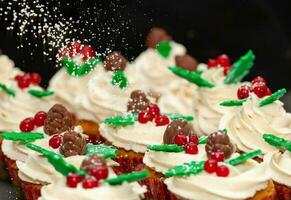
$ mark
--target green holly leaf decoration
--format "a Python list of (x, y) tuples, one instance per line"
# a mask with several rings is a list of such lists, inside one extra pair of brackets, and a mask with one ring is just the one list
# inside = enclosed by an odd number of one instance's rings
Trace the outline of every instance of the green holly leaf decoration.
[(224, 106), (229, 106), (227, 107), (232, 106), (239, 106), (244, 105), (242, 104), (248, 100), (246, 97), (246, 99), (238, 100), (227, 100), (220, 103), (219, 105)]
[(172, 48), (172, 47), (169, 41), (162, 41), (158, 43), (156, 47), (156, 49), (161, 56), (165, 58), (168, 58), (171, 52)]
[(60, 155), (52, 151), (47, 150), (39, 146), (30, 143), (26, 145), (29, 148), (41, 154), (48, 159), (49, 163), (52, 164), (55, 169), (64, 176), (66, 176), (71, 173), (76, 173), (83, 176), (86, 175), (86, 172), (78, 169), (75, 166), (68, 163), (64, 160), (63, 156)]
[(248, 52), (237, 61), (234, 63), (224, 80), (224, 83), (227, 84), (231, 84), (240, 82), (249, 72), (253, 65), (253, 64), (255, 57), (255, 56), (251, 50), (248, 51)]
[(34, 96), (39, 98), (49, 96), (51, 96), (55, 93), (52, 91), (46, 91), (40, 90), (30, 89), (29, 88), (28, 93)]
[(123, 71), (118, 71), (114, 72), (112, 79), (112, 84), (119, 87), (121, 89), (126, 88), (128, 84), (128, 81)]
[(112, 146), (107, 146), (102, 144), (96, 145), (91, 144), (87, 144), (86, 151), (86, 155), (90, 155), (94, 154), (99, 156), (103, 156), (105, 159), (110, 158), (115, 158), (117, 156), (118, 150)]
[(119, 115), (111, 117), (105, 119), (104, 122), (106, 125), (113, 126), (125, 126), (134, 125), (134, 124), (136, 120), (136, 119), (133, 114), (129, 114), (124, 116)]
[(199, 139), (198, 144), (206, 144), (208, 141), (208, 136), (200, 136)]
[(165, 174), (166, 177), (179, 176), (183, 176), (196, 175), (200, 173), (204, 170), (204, 167), (205, 161), (198, 161), (200, 162), (192, 161), (194, 162), (185, 163), (181, 165), (176, 166), (168, 170)]
[(125, 174), (120, 175), (116, 177), (106, 179), (105, 182), (111, 185), (119, 185), (125, 182), (132, 183), (130, 182), (134, 182), (142, 180), (148, 177), (149, 176), (149, 172), (146, 170), (142, 170), (144, 171), (133, 172)]
[(154, 151), (172, 152), (180, 152), (184, 151), (184, 148), (181, 146), (174, 144), (165, 144), (163, 145), (149, 145), (148, 144), (147, 149)]
[(9, 95), (14, 97), (15, 96), (15, 92), (10, 88), (5, 85), (6, 84), (0, 83), (0, 88), (4, 91)]
[(278, 100), (283, 96), (284, 96), (286, 92), (287, 92), (285, 88), (281, 89), (269, 96), (265, 98), (259, 102), (259, 107), (262, 107), (269, 104), (273, 103), (274, 101)]
[(178, 76), (187, 80), (190, 82), (195, 84), (200, 87), (206, 87), (211, 88), (215, 86), (214, 84), (206, 80), (201, 77), (201, 74), (197, 73), (187, 70), (183, 69), (179, 67), (171, 66), (173, 67), (168, 67), (168, 69)]
[(191, 116), (182, 115), (178, 114), (166, 114), (167, 117), (172, 120), (178, 120), (179, 119), (187, 121), (192, 121), (194, 118)]
[(90, 58), (85, 62), (81, 65), (75, 64), (77, 63), (73, 60), (69, 59), (70, 58), (66, 56), (62, 58), (60, 62), (62, 63), (62, 64), (66, 69), (68, 74), (72, 76), (76, 76), (77, 77), (85, 75), (92, 71), (96, 68), (97, 64), (101, 62), (101, 61), (98, 57), (94, 57)]
[(269, 144), (281, 150), (286, 150), (291, 152), (291, 141), (288, 141), (283, 138), (276, 136), (272, 134), (264, 134), (263, 137), (264, 140)]
[(6, 140), (10, 140), (16, 142), (21, 142), (25, 143), (32, 142), (39, 139), (43, 139), (44, 137), (43, 133), (31, 132), (5, 132), (0, 134), (0, 137)]
[(251, 159), (258, 156), (262, 154), (262, 152), (259, 148), (258, 150), (256, 150), (243, 154), (240, 155), (234, 158), (227, 160), (226, 163), (234, 166), (239, 164), (243, 163), (249, 159)]

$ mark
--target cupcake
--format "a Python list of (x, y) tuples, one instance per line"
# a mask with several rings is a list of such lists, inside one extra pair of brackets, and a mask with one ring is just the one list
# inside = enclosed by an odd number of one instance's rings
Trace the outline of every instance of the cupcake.
[(12, 181), (14, 185), (18, 190), (20, 196), (21, 192), (20, 185), (21, 181), (18, 175), (18, 169), (16, 161), (26, 162), (27, 156), (33, 152), (27, 148), (22, 142), (29, 142), (33, 141), (47, 137), (51, 135), (59, 134), (67, 130), (70, 130), (73, 126), (73, 118), (70, 112), (67, 111), (62, 105), (56, 104), (46, 113), (42, 111), (37, 113), (34, 117), (27, 118), (22, 121), (19, 126), (21, 132), (6, 132), (0, 135), (1, 138), (4, 138), (1, 148), (4, 156), (4, 160), (10, 176)]
[(221, 160), (217, 156), (216, 160), (212, 158), (205, 161), (192, 162), (173, 167), (164, 174), (168, 177), (164, 182), (171, 193), (169, 198), (174, 200), (178, 199), (195, 200), (201, 199), (214, 200), (231, 200), (236, 199), (257, 200), (276, 199), (276, 192), (272, 181), (270, 181), (270, 176), (267, 169), (266, 163), (259, 163), (252, 159), (249, 159), (261, 153), (260, 149), (255, 151), (241, 155), (235, 156), (225, 161)]
[[(163, 136), (167, 126), (172, 119), (182, 117), (184, 116), (170, 115), (165, 115), (161, 114), (157, 105), (153, 104), (149, 104), (146, 109), (138, 113), (129, 114), (121, 116), (115, 116), (107, 119), (101, 124), (100, 129), (100, 133), (106, 140), (105, 144), (111, 144), (120, 150), (116, 160), (120, 165), (117, 170), (117, 173), (125, 173), (133, 171), (138, 165), (142, 164), (143, 156), (147, 149), (147, 145), (156, 144), (163, 144)], [(188, 119), (192, 121), (192, 118)]]
[(186, 54), (186, 49), (184, 46), (173, 41), (171, 36), (166, 33), (166, 31), (160, 28), (152, 28), (147, 36), (146, 40), (146, 44), (148, 48), (137, 57), (133, 63), (133, 64), (137, 71), (137, 75), (142, 83), (148, 87), (148, 89), (155, 93), (163, 95), (164, 93), (168, 91), (168, 86), (173, 82), (175, 88), (175, 81), (181, 81), (166, 68), (169, 66), (173, 66), (178, 65), (186, 67), (190, 70), (194, 70), (197, 65), (197, 61), (193, 58)]
[(275, 185), (275, 186), (277, 193), (277, 199), (280, 200), (286, 200), (291, 199), (291, 150), (290, 145), (291, 147), (291, 142), (290, 140), (288, 141), (282, 138), (269, 134), (264, 134), (263, 136), (266, 141), (271, 145), (277, 148), (279, 150), (266, 154), (264, 157), (264, 162), (266, 162), (268, 166), (268, 169), (271, 174), (271, 177)]
[(220, 124), (220, 129), (227, 129), (228, 135), (232, 141), (232, 142), (236, 144), (239, 150), (243, 152), (248, 152), (259, 148), (264, 152), (262, 153), (267, 153), (276, 151), (276, 148), (272, 146), (265, 143), (262, 137), (264, 133), (271, 133), (279, 137), (282, 137), (286, 139), (291, 139), (291, 114), (286, 112), (281, 101), (277, 100), (286, 92), (285, 88), (270, 95), (265, 96), (261, 98), (254, 92), (250, 92), (249, 97), (245, 99), (237, 101), (224, 102), (221, 104), (225, 105), (232, 106), (236, 108), (235, 112), (227, 112), (222, 118)]

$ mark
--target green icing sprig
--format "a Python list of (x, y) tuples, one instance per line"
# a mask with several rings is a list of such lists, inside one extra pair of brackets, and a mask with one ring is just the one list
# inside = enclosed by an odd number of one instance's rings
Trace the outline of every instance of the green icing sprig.
[(199, 139), (198, 144), (206, 144), (208, 141), (208, 136), (200, 136)]
[(5, 132), (0, 134), (0, 137), (6, 139), (6, 140), (10, 140), (16, 142), (21, 142), (25, 143), (32, 142), (39, 139), (43, 139), (44, 137), (43, 133), (31, 132)]
[(166, 177), (177, 176), (183, 176), (196, 175), (203, 171), (204, 169), (204, 167), (205, 161), (199, 161), (201, 162), (192, 161), (194, 162), (186, 163), (185, 163), (181, 165), (176, 166), (168, 170), (165, 174)]
[(148, 144), (147, 149), (155, 151), (171, 152), (180, 152), (184, 151), (184, 148), (183, 147), (176, 144), (164, 144), (162, 145), (149, 145)]
[(114, 72), (111, 83), (114, 85), (118, 86), (121, 89), (126, 88), (128, 84), (128, 81), (123, 71), (118, 71)]
[(106, 125), (113, 126), (125, 126), (134, 125), (134, 124), (136, 120), (136, 119), (135, 115), (131, 114), (129, 114), (124, 116), (120, 115), (119, 115), (111, 117), (105, 119), (104, 122)]
[(41, 154), (48, 159), (49, 163), (53, 165), (53, 166), (56, 170), (57, 171), (63, 175), (66, 176), (71, 173), (76, 173), (83, 176), (86, 175), (86, 172), (82, 170), (77, 169), (75, 166), (70, 164), (64, 160), (63, 156), (60, 155), (52, 151), (47, 150), (39, 146), (30, 143), (26, 145), (29, 148)]
[(244, 105), (242, 104), (248, 100), (248, 98), (245, 99), (237, 100), (227, 100), (220, 103), (219, 105), (224, 106), (229, 106), (227, 107), (232, 106), (239, 106)]
[(29, 88), (28, 93), (36, 97), (40, 97), (38, 98), (49, 96), (51, 96), (55, 93), (52, 91), (46, 91), (40, 90), (30, 89)]
[(202, 78), (200, 73), (191, 72), (191, 71), (183, 69), (179, 67), (175, 67), (171, 66), (172, 67), (168, 67), (168, 69), (178, 76), (187, 80), (190, 82), (195, 84), (200, 87), (206, 87), (211, 88), (215, 86), (214, 84), (210, 82), (205, 79)]
[(168, 58), (171, 52), (172, 48), (172, 47), (169, 41), (162, 41), (158, 43), (156, 47), (156, 49), (161, 56), (165, 58)]
[(279, 99), (283, 96), (284, 96), (286, 92), (287, 92), (285, 88), (284, 88), (282, 89), (281, 89), (269, 96), (265, 98), (259, 102), (259, 107), (262, 107), (266, 105), (270, 104)]
[(15, 92), (10, 88), (5, 85), (6, 84), (0, 83), (0, 88), (5, 91), (8, 95), (13, 96), (15, 96)]
[(177, 114), (165, 114), (169, 119), (174, 120), (178, 120), (179, 119), (187, 121), (192, 121), (194, 119), (193, 116), (189, 116)]
[(234, 158), (227, 160), (226, 163), (234, 166), (239, 164), (243, 163), (249, 159), (251, 159), (258, 156), (262, 154), (262, 152), (259, 148), (258, 150), (256, 150), (243, 154), (240, 155)]
[(279, 149), (283, 150), (287, 150), (291, 152), (291, 141), (288, 141), (283, 138), (270, 134), (264, 134), (263, 137), (264, 140), (269, 144)]
[(105, 179), (107, 180), (103, 181), (111, 185), (119, 185), (125, 182), (132, 183), (130, 182), (134, 182), (145, 179), (146, 178), (149, 176), (149, 172), (147, 170), (143, 170), (145, 171), (133, 172), (129, 173), (120, 175), (116, 177)]
[(70, 58), (66, 56), (62, 58), (60, 62), (62, 63), (62, 64), (66, 69), (68, 74), (72, 76), (76, 76), (77, 77), (82, 76), (89, 73), (90, 72), (94, 69), (96, 68), (97, 64), (101, 62), (101, 61), (98, 57), (94, 57), (90, 58), (85, 62), (81, 65), (78, 65), (74, 60), (68, 59)]
[(112, 146), (108, 146), (100, 144), (99, 145), (87, 144), (86, 151), (86, 155), (90, 155), (94, 154), (99, 156), (103, 156), (105, 159), (110, 158), (115, 158), (117, 156), (118, 152), (118, 150)]
[(240, 82), (249, 72), (253, 65), (253, 64), (255, 57), (255, 56), (251, 50), (248, 51), (248, 52), (237, 61), (234, 63), (224, 80), (224, 83), (227, 84), (231, 84)]

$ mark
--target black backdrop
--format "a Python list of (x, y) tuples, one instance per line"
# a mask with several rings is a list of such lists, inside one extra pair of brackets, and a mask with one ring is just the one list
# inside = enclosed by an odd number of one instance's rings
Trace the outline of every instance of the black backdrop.
[[(288, 1), (244, 0), (195, 1), (191, 0), (120, 0), (116, 1), (84, 0), (60, 1), (60, 12), (67, 18), (72, 17), (77, 20), (81, 9), (90, 11), (86, 18), (97, 20), (89, 27), (80, 22), (79, 26), (98, 32), (98, 37), (91, 40), (91, 45), (99, 52), (105, 52), (107, 48), (121, 51), (128, 59), (134, 59), (144, 48), (144, 38), (151, 26), (163, 26), (179, 42), (183, 43), (187, 48), (189, 53), (203, 63), (210, 57), (214, 57), (222, 53), (226, 53), (234, 60), (244, 53), (249, 49), (253, 50), (257, 57), (255, 66), (248, 78), (251, 78), (259, 74), (271, 82), (270, 87), (274, 90), (283, 87), (291, 88), (290, 74), (291, 52), (291, 30), (290, 7)], [(42, 46), (32, 47), (27, 45), (28, 41), (20, 41), (17, 37), (15, 32), (7, 31), (6, 27), (9, 23), (2, 15), (0, 30), (0, 48), (15, 61), (17, 66), (27, 71), (39, 71), (44, 78), (43, 84), (44, 86), (57, 69), (55, 65), (55, 60), (49, 61), (47, 57), (42, 56)], [(90, 34), (85, 32), (81, 34), (77, 32), (73, 36), (79, 39), (89, 38)], [(22, 44), (25, 47), (20, 50), (16, 47)], [(45, 0), (50, 3), (56, 3), (56, 0)], [(29, 42), (41, 43), (41, 41), (30, 40)], [(93, 3), (97, 9), (91, 11)]]

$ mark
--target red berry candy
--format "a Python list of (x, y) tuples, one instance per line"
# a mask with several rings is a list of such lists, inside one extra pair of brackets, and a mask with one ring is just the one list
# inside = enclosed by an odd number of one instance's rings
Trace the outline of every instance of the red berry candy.
[(223, 162), (225, 159), (224, 152), (212, 152), (211, 155), (211, 159), (216, 160), (218, 162)]
[(197, 154), (198, 152), (198, 148), (197, 144), (191, 142), (189, 143), (185, 146), (185, 153), (190, 154)]
[(37, 85), (39, 85), (42, 79), (40, 75), (41, 74), (36, 73), (32, 73), (31, 76), (31, 83)]
[(32, 74), (30, 73), (25, 73), (22, 77), (22, 79), (29, 80), (27, 81), (31, 82)]
[(88, 45), (83, 45), (85, 46), (81, 47), (80, 51), (78, 53), (82, 55), (83, 57), (83, 61), (86, 61), (87, 59), (95, 56), (95, 52), (93, 48), (92, 47)]
[(177, 134), (174, 138), (174, 143), (180, 146), (184, 146), (188, 141), (188, 137), (185, 135), (181, 134)]
[(88, 173), (93, 176), (98, 180), (102, 179), (106, 179), (108, 177), (109, 173), (108, 167), (104, 166), (97, 166)]
[(46, 112), (42, 111), (41, 111), (37, 113), (36, 113), (34, 117), (34, 121), (36, 126), (42, 126), (44, 125), (44, 121), (45, 121), (47, 115)]
[(17, 82), (18, 86), (20, 89), (24, 89), (28, 87), (29, 87), (30, 83), (30, 80), (24, 79), (23, 78), (21, 79)]
[(91, 176), (87, 177), (87, 178), (83, 180), (82, 185), (84, 189), (88, 189), (98, 187), (99, 183), (99, 182), (95, 177)]
[(67, 53), (67, 49), (63, 49), (59, 51), (57, 56), (59, 57), (57, 58), (63, 58), (61, 57), (67, 56), (68, 52)]
[(229, 57), (225, 54), (221, 54), (223, 55), (218, 56), (216, 60), (218, 64), (222, 66), (222, 67), (226, 67), (230, 66), (230, 61)]
[(262, 98), (271, 94), (272, 94), (272, 93), (266, 84), (262, 82), (257, 82), (259, 83), (255, 83), (253, 86), (252, 91), (253, 92), (260, 98)]
[(205, 171), (209, 173), (212, 173), (216, 171), (218, 164), (216, 160), (210, 159), (206, 161), (204, 167)]
[(30, 132), (34, 129), (35, 125), (34, 118), (27, 118), (25, 119), (21, 122), (19, 127), (22, 132)]
[(192, 142), (190, 143), (198, 144), (199, 140), (198, 136), (191, 136), (189, 139), (189, 143)]
[(16, 75), (14, 79), (19, 82), (21, 79), (22, 81), (22, 77), (24, 76), (20, 75)]
[(248, 97), (249, 97), (250, 87), (246, 85), (241, 86), (238, 90), (237, 93), (238, 100), (239, 99), (244, 99)]
[(153, 116), (149, 113), (146, 111), (141, 111), (140, 113), (139, 111), (138, 117), (138, 121), (143, 124), (147, 123), (148, 122), (153, 120)]
[(146, 111), (150, 113), (155, 117), (160, 115), (160, 111), (159, 107), (155, 104), (151, 104), (147, 106)]
[(216, 170), (216, 175), (220, 177), (227, 177), (229, 174), (229, 168), (227, 166), (223, 165), (219, 166), (218, 166)]
[(80, 183), (84, 178), (84, 177), (80, 175), (73, 173), (69, 174), (66, 178), (66, 183), (68, 187), (72, 188), (76, 188), (79, 182)]
[(80, 50), (82, 45), (81, 44), (80, 42), (76, 41), (74, 42), (72, 42), (69, 48), (69, 51), (71, 51), (75, 53), (79, 53)]
[(207, 63), (207, 64), (209, 68), (215, 67), (219, 64), (218, 63), (216, 59), (209, 59)]
[(254, 85), (256, 83), (261, 82), (266, 84), (266, 80), (260, 76), (258, 76), (254, 78), (251, 83)]
[(51, 138), (50, 138), (49, 142), (49, 146), (53, 148), (54, 149), (56, 149), (60, 147), (62, 143), (63, 137), (60, 135), (55, 135)]
[(166, 115), (160, 115), (155, 117), (155, 122), (156, 126), (164, 126), (168, 124), (169, 124), (170, 120), (169, 119)]

